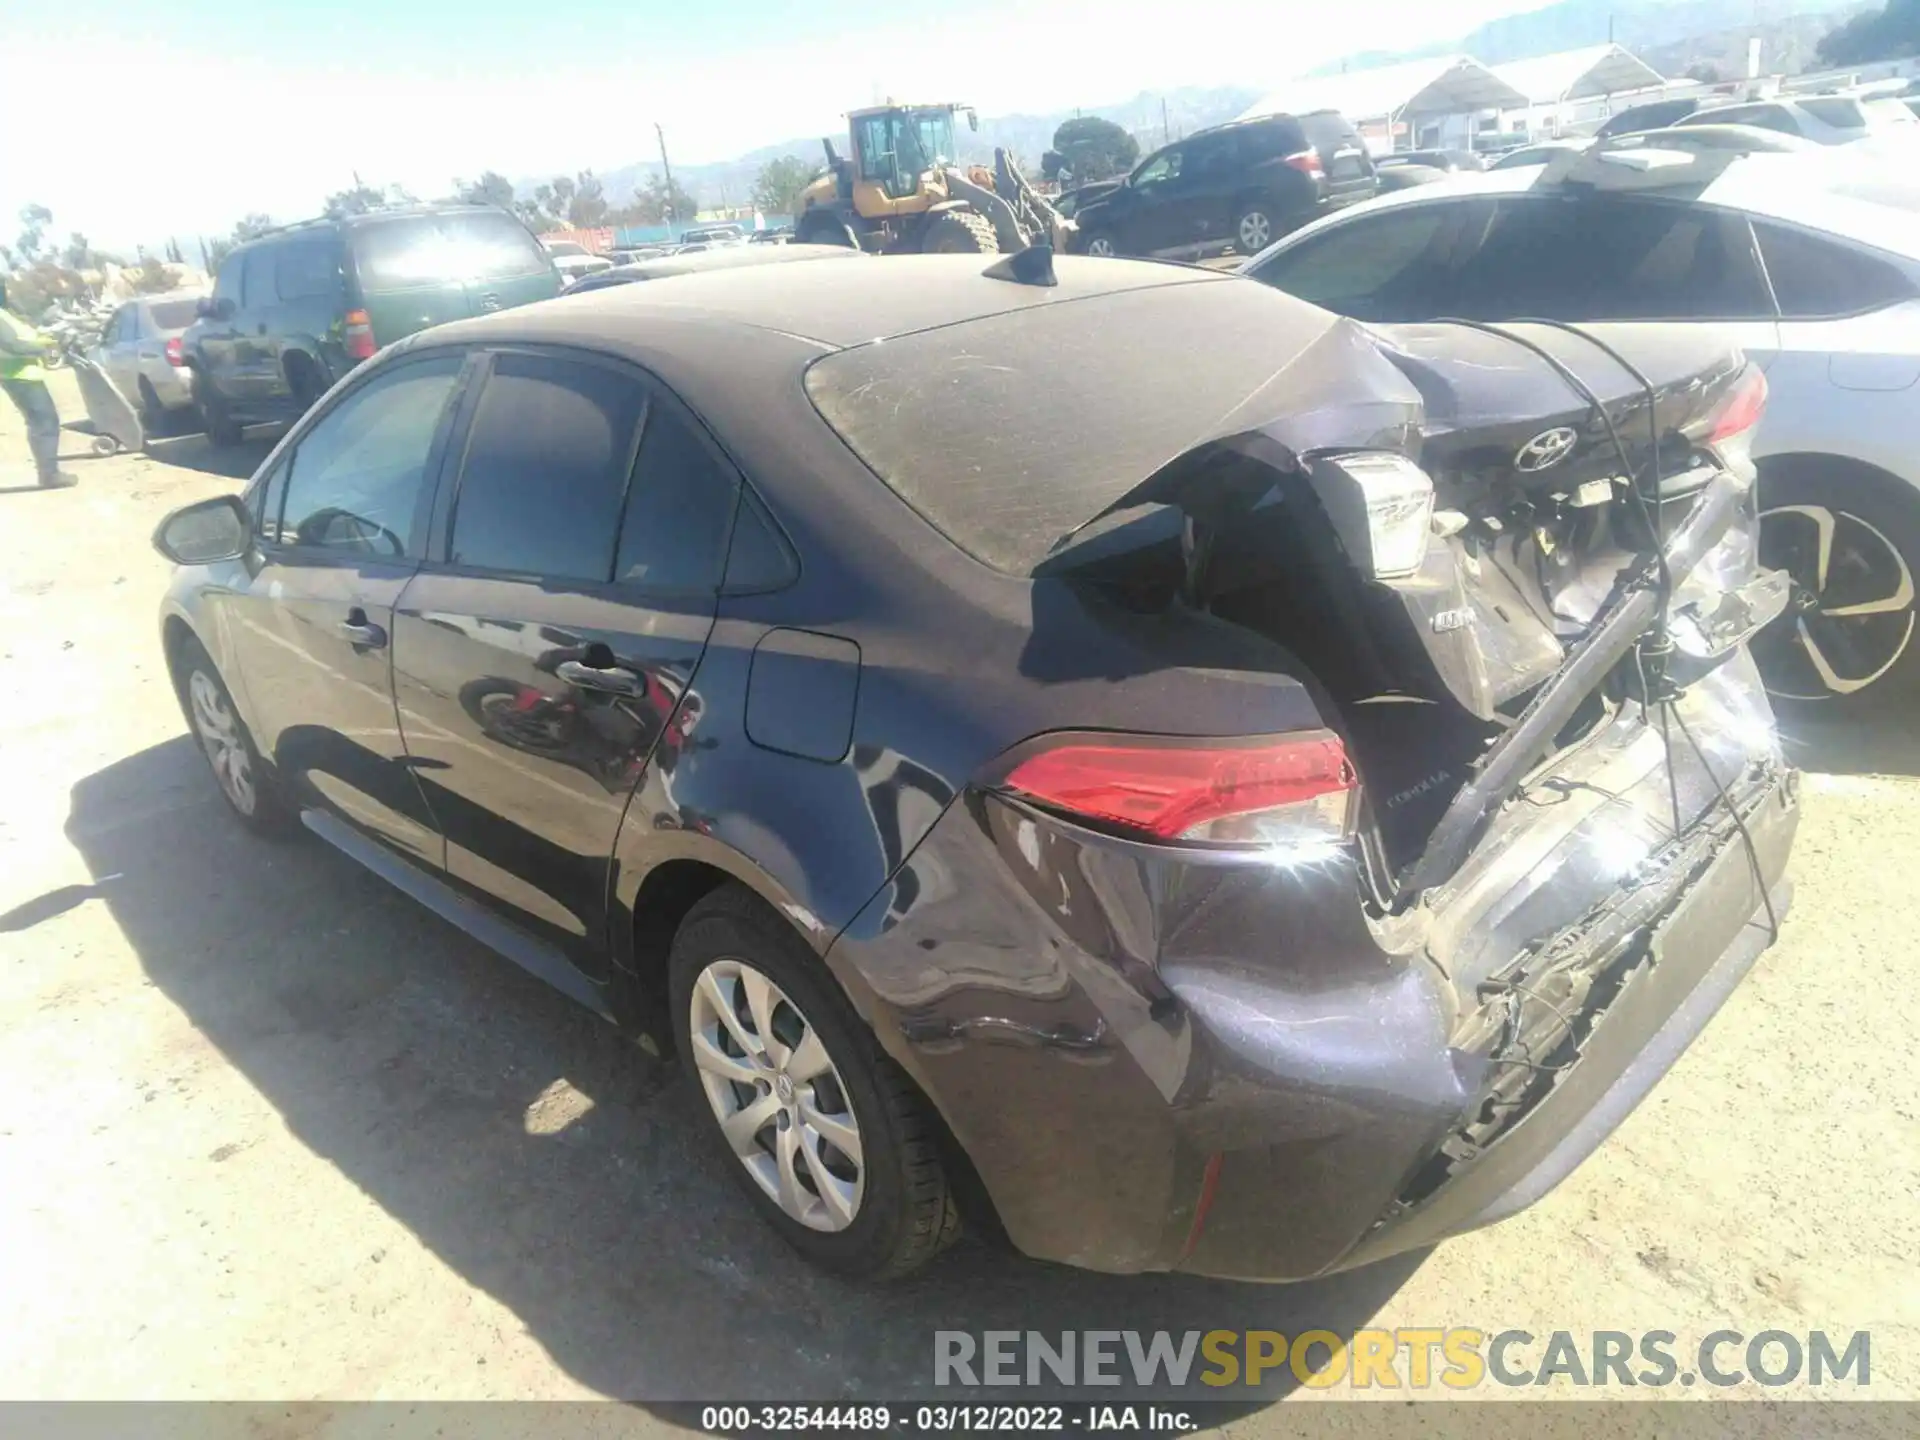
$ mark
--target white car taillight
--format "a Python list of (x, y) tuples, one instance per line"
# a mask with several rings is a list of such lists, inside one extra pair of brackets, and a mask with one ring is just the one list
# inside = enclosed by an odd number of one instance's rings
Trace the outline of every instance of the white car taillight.
[(1361, 452), (1332, 458), (1331, 463), (1359, 487), (1365, 506), (1372, 576), (1377, 579), (1405, 578), (1418, 572), (1424, 562), (1432, 530), (1434, 492), (1433, 481), (1422, 468), (1404, 456), (1387, 452)]
[(1750, 475), (1752, 445), (1768, 399), (1768, 384), (1764, 373), (1755, 366), (1742, 378), (1716, 415), (1705, 443), (1726, 467)]

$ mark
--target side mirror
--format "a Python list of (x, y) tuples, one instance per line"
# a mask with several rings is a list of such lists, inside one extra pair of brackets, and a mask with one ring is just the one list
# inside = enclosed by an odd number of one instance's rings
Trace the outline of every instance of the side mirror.
[(186, 506), (165, 517), (154, 533), (153, 544), (162, 556), (179, 565), (204, 565), (235, 559), (246, 553), (251, 541), (251, 516), (238, 496), (224, 495)]

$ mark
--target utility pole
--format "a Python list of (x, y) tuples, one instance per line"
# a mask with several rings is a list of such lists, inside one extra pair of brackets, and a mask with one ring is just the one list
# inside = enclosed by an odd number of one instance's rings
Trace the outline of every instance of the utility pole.
[(1168, 112), (1166, 101), (1164, 95), (1161, 102), (1163, 137), (1163, 146), (1170, 143), (1171, 139)]
[(666, 198), (663, 213), (671, 232), (675, 218), (673, 199), (675, 192), (673, 179), (662, 126), (656, 121), (656, 130), (665, 178)]

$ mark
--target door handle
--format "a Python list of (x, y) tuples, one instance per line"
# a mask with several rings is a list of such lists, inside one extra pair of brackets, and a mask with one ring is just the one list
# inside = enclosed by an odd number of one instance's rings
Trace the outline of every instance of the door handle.
[(381, 627), (369, 621), (364, 609), (356, 606), (350, 609), (346, 618), (339, 626), (339, 632), (356, 647), (371, 648), (384, 648), (388, 642), (387, 632)]
[(556, 673), (560, 679), (572, 686), (601, 693), (629, 696), (640, 694), (643, 687), (639, 676), (628, 670), (616, 666), (600, 667), (591, 666), (578, 661), (569, 660), (560, 663), (556, 668)]

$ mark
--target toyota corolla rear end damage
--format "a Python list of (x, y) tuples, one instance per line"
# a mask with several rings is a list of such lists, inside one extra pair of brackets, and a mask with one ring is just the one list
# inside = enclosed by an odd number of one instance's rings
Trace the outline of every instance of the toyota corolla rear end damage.
[[(1785, 910), (1796, 790), (1746, 644), (1784, 605), (1784, 580), (1757, 567), (1750, 435), (1764, 404), (1764, 380), (1734, 352), (1682, 330), (1435, 325), (1368, 330), (1294, 306), (1291, 344), (1261, 336), (1275, 317), (1222, 282), (1166, 298), (1052, 306), (1037, 339), (1045, 360), (1019, 359), (1017, 318), (828, 355), (807, 377), (814, 404), (868, 466), (960, 547), (1026, 586), (1024, 677), (1044, 700), (977, 698), (1021, 739), (974, 775), (828, 957), (966, 1150), (1011, 1237), (1028, 1252), (1101, 1268), (1295, 1279), (1352, 1266), (1491, 1222), (1537, 1199), (1588, 1154), (1655, 1083), (1766, 946)], [(1211, 328), (1156, 347), (1151, 324), (1188, 325), (1202, 314)]]

